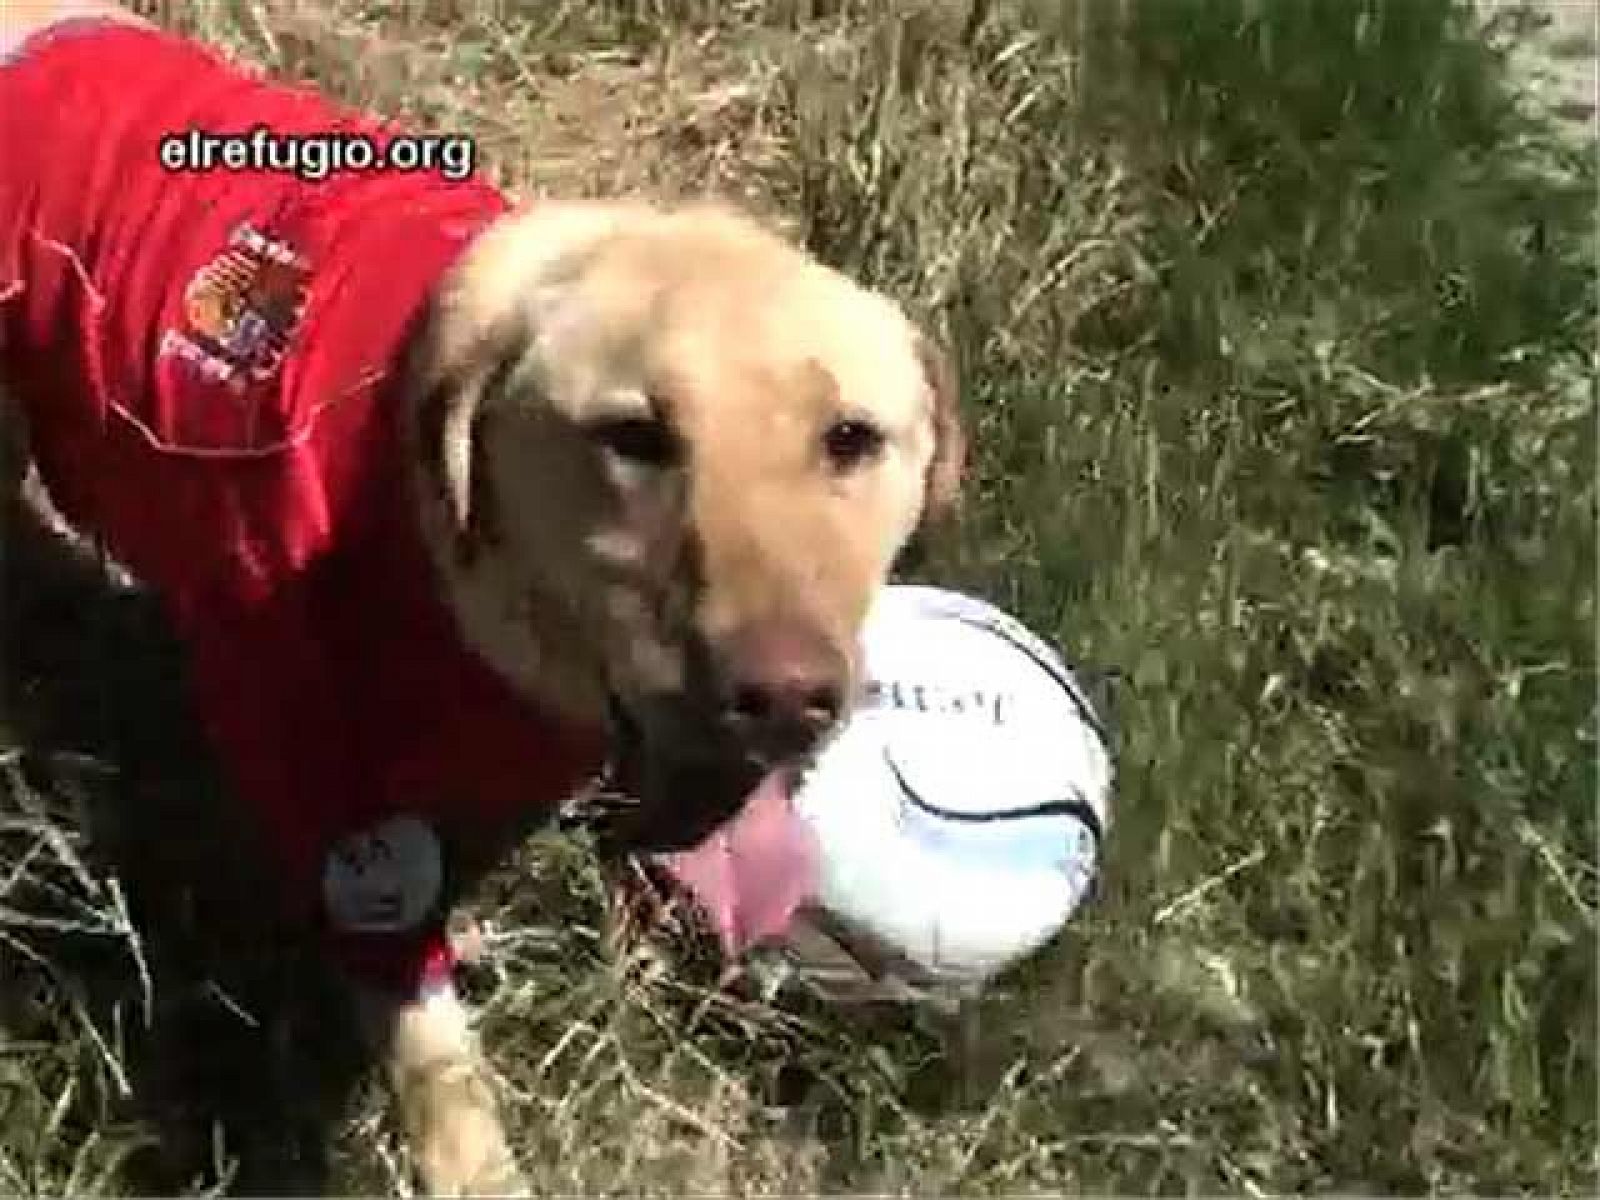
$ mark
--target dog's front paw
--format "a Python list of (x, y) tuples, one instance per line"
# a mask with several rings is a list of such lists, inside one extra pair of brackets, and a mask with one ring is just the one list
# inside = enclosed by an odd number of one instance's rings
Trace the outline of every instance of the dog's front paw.
[(488, 1068), (471, 1033), (464, 1008), (452, 992), (443, 992), (420, 1002), (404, 1005), (391, 1014), (388, 1068), (401, 1120), (425, 1192), (433, 1196), (524, 1196), (530, 1192), (506, 1138)]
[(506, 1138), (492, 1090), (480, 1062), (456, 1059), (419, 1064), (402, 1072), (396, 1080), (398, 1101), (423, 1188), (429, 1196), (527, 1196), (530, 1190)]

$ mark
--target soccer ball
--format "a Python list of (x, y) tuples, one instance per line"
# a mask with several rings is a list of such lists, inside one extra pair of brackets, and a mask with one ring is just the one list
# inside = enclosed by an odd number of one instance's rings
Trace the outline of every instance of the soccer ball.
[(816, 834), (822, 856), (819, 895), (781, 955), (783, 962), (826, 992), (860, 984), (840, 977), (852, 967), (889, 988), (972, 991), (1039, 949), (1059, 931), (1082, 902), (1096, 874), (1114, 773), (1105, 719), (1059, 654), (1011, 616), (973, 597), (935, 587), (891, 584), (880, 595), (864, 624), (863, 643), (867, 682), (863, 701), (819, 756), (794, 795), (797, 809)]

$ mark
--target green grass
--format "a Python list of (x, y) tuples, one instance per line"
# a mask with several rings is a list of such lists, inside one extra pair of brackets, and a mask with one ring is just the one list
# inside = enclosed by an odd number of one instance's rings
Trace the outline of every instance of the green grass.
[[(476, 989), (529, 1171), (547, 1192), (1593, 1192), (1596, 1186), (1595, 341), (1593, 147), (1568, 143), (1514, 97), (1502, 59), (1448, 0), (1135, 0), (1053, 5), (667, 0), (548, 5), (530, 22), (480, 4), (329, 3), (189, 7), (186, 21), (275, 67), (443, 126), (477, 131), (503, 175), (539, 193), (714, 189), (739, 194), (800, 232), (823, 256), (893, 291), (950, 340), (961, 362), (977, 461), (965, 516), (917, 565), (918, 574), (993, 597), (1088, 663), (1119, 670), (1120, 781), (1103, 891), (1055, 946), (987, 999), (979, 1048), (958, 1071), (933, 1020), (857, 1016), (714, 995), (698, 972), (642, 957), (620, 970), (601, 953), (601, 891), (583, 846), (541, 836), (484, 891), (481, 907), (514, 937)], [(103, 875), (71, 876), (73, 818), (36, 810), (74, 794), (61, 770), (29, 791), (37, 815), (0, 827), (0, 869), (42, 846), (0, 897), (0, 963), (32, 986), (0, 1011), (0, 1189), (111, 1195), (149, 1179), (141, 1073), (118, 1095), (123, 1063), (159, 1059), (140, 1029), (139, 979)], [(86, 704), (57, 698), (71, 676), (131, 712), (82, 736), (157, 779), (138, 799), (192, 815), (208, 795), (169, 693), (170, 659), (127, 630), (98, 650), (55, 613), (67, 661), (32, 665), (16, 720)], [(404, 1162), (369, 1084), (335, 1103), (335, 1188), (391, 1188)], [(261, 1035), (212, 1007), (186, 1054), (261, 1056)], [(248, 1097), (245, 1138), (215, 1152), (285, 1158), (273, 1094)], [(200, 1188), (212, 1149), (202, 1137), (158, 1160)], [(74, 904), (107, 931), (67, 936), (24, 923)], [(270, 964), (235, 971), (269, 1007), (287, 989)], [(126, 807), (131, 789), (87, 779), (77, 790)], [(204, 970), (173, 951), (192, 1008)]]

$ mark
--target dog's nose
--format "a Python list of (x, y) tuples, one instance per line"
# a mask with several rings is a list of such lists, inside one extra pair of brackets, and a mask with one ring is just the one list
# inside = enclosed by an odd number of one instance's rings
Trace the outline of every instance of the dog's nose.
[(849, 668), (841, 653), (822, 635), (792, 625), (776, 624), (750, 629), (733, 639), (727, 659), (730, 688), (727, 715), (737, 735), (760, 757), (779, 760), (805, 754), (843, 714)]

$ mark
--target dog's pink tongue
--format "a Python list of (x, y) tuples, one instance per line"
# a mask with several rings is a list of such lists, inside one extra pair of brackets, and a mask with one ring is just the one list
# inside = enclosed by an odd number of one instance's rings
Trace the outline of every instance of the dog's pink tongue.
[(692, 895), (716, 930), (725, 953), (732, 958), (759, 940), (784, 934), (796, 909), (813, 895), (818, 879), (818, 850), (814, 833), (792, 807), (788, 774), (772, 771), (752, 792), (737, 815), (693, 849), (661, 855), (657, 861)]

